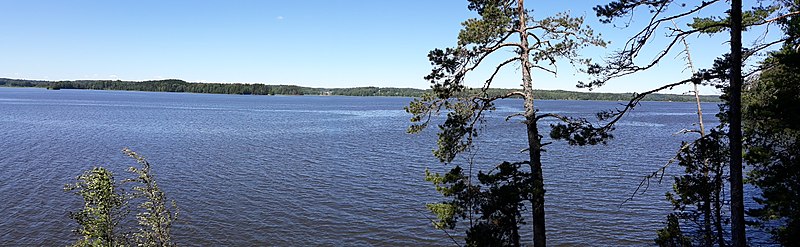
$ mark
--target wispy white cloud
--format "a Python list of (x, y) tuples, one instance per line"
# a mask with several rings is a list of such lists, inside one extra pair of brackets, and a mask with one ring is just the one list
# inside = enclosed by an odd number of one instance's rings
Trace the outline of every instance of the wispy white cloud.
[(277, 15), (276, 20), (278, 20), (280, 21), (284, 19), (284, 16), (278, 16)]

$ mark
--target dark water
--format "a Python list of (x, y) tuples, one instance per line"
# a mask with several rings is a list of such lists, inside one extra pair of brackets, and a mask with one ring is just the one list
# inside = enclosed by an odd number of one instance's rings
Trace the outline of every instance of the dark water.
[[(410, 98), (216, 95), (165, 93), (0, 88), (0, 232), (0, 246), (63, 246), (77, 238), (69, 231), (77, 226), (67, 216), (67, 212), (82, 207), (79, 197), (61, 191), (63, 186), (89, 167), (103, 165), (123, 176), (125, 168), (135, 164), (119, 152), (126, 146), (146, 156), (153, 164), (162, 188), (177, 201), (181, 211), (173, 236), (182, 245), (213, 246), (219, 245), (294, 246), (319, 245), (396, 246), (453, 244), (442, 232), (431, 227), (423, 204), (441, 199), (430, 184), (423, 180), (423, 170), (447, 171), (430, 153), (435, 146), (435, 127), (420, 135), (405, 134), (409, 116), (402, 110)], [(649, 191), (622, 205), (643, 176), (662, 166), (689, 135), (673, 135), (696, 120), (692, 103), (647, 102), (619, 124), (615, 139), (607, 146), (569, 148), (559, 143), (551, 145), (545, 157), (546, 204), (549, 243), (556, 245), (649, 245), (670, 207), (662, 196), (671, 183), (653, 184)], [(518, 151), (524, 147), (524, 126), (515, 121), (503, 122), (504, 117), (521, 109), (521, 101), (503, 101), (490, 118), (475, 155), (479, 167), (487, 167), (501, 160), (518, 161), (526, 158)], [(539, 101), (541, 111), (591, 116), (594, 112), (619, 106), (619, 102), (568, 101)], [(705, 119), (712, 119), (717, 106), (708, 103)]]

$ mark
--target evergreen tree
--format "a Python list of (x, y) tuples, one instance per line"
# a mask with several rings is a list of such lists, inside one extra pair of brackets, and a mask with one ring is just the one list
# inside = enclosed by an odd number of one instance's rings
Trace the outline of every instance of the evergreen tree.
[[(773, 53), (761, 66), (766, 68), (752, 84), (744, 96), (744, 111), (746, 159), (752, 167), (748, 181), (762, 191), (755, 199), (760, 206), (747, 212), (758, 219), (758, 225), (768, 230), (776, 241), (785, 246), (793, 246), (800, 243), (800, 113), (800, 62), (800, 54), (796, 48), (796, 43), (787, 43), (781, 51)], [(796, 28), (799, 20), (793, 20)]]
[[(454, 228), (459, 219), (469, 220), (470, 224), (467, 234), (467, 244), (474, 246), (520, 245), (520, 225), (525, 223), (522, 214), (527, 202), (530, 206), (534, 247), (545, 246), (544, 179), (542, 173), (542, 155), (546, 144), (537, 124), (542, 119), (551, 118), (560, 122), (551, 126), (550, 138), (565, 141), (573, 145), (590, 145), (604, 143), (610, 138), (611, 125), (595, 127), (586, 120), (549, 113), (540, 113), (536, 106), (532, 70), (556, 74), (556, 61), (564, 60), (574, 64), (589, 64), (589, 60), (578, 56), (578, 50), (587, 46), (604, 46), (605, 42), (595, 35), (591, 29), (583, 23), (583, 17), (572, 17), (564, 13), (540, 19), (533, 18), (530, 10), (526, 9), (523, 0), (512, 1), (500, 0), (470, 0), (468, 8), (477, 12), (480, 17), (466, 20), (459, 34), (457, 47), (432, 50), (428, 56), (434, 68), (425, 78), (432, 83), (432, 92), (414, 100), (406, 109), (413, 117), (409, 132), (416, 133), (427, 127), (433, 116), (446, 111), (447, 119), (439, 125), (438, 147), (433, 153), (443, 163), (452, 164), (457, 155), (470, 149), (479, 133), (484, 115), (493, 110), (495, 101), (513, 97), (523, 98), (524, 112), (508, 117), (521, 116), (526, 133), (528, 160), (501, 163), (492, 169), (480, 171), (477, 175), (477, 183), (473, 183), (472, 165), (465, 171), (461, 165), (455, 165), (444, 175), (426, 172), (426, 179), (434, 183), (438, 191), (451, 200), (427, 206), (439, 219), (435, 226), (441, 228)], [(482, 64), (487, 56), (513, 50), (513, 55), (495, 66), (493, 72), (478, 90), (470, 90), (464, 83), (465, 76)], [(519, 65), (521, 88), (501, 95), (490, 95), (489, 90), (495, 77), (502, 68), (513, 64)]]
[[(737, 246), (746, 246), (742, 177), (741, 94), (743, 76), (742, 66), (747, 58), (772, 45), (787, 41), (783, 39), (760, 43), (746, 50), (742, 50), (742, 33), (745, 29), (756, 26), (768, 25), (796, 14), (796, 12), (785, 13), (786, 1), (774, 1), (772, 5), (763, 5), (742, 13), (742, 0), (732, 0), (724, 16), (698, 16), (701, 11), (713, 5), (725, 2), (718, 0), (702, 1), (675, 14), (666, 14), (670, 8), (685, 8), (687, 4), (678, 4), (671, 0), (616, 0), (608, 4), (594, 7), (602, 22), (610, 23), (616, 18), (630, 14), (638, 7), (648, 7), (652, 17), (642, 30), (629, 39), (622, 50), (613, 54), (610, 62), (607, 66), (595, 65), (589, 67), (590, 72), (598, 75), (598, 79), (580, 85), (591, 88), (602, 85), (613, 78), (627, 75), (652, 68), (659, 63), (671, 50), (677, 42), (692, 34), (712, 34), (730, 31), (730, 53), (718, 59), (713, 68), (696, 73), (691, 78), (667, 85), (675, 86), (690, 82), (699, 83), (714, 81), (725, 91), (722, 117), (727, 125), (728, 142), (731, 219), (732, 245)], [(693, 18), (687, 30), (677, 28), (671, 29), (667, 45), (649, 62), (640, 65), (633, 61), (653, 38), (659, 28), (667, 23), (689, 17)], [(720, 245), (725, 243), (719, 240)]]

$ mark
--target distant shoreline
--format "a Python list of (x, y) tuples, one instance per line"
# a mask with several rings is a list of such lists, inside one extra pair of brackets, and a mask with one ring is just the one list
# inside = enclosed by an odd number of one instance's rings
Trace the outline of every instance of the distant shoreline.
[[(15, 87), (44, 88), (52, 90), (67, 89), (107, 90), (130, 91), (161, 92), (255, 95), (308, 95), (331, 96), (376, 96), (399, 97), (420, 97), (431, 89), (426, 90), (411, 88), (372, 87), (336, 88), (317, 88), (288, 85), (249, 84), (237, 83), (193, 83), (175, 79), (146, 81), (94, 80), (59, 81), (48, 81), (0, 78), (0, 87)], [(579, 92), (560, 90), (534, 90), (538, 100), (588, 100), (611, 101), (629, 101), (633, 93), (607, 93)], [(645, 101), (665, 101), (686, 102), (695, 101), (694, 95), (663, 94), (653, 94), (645, 97)], [(701, 102), (720, 102), (718, 95), (701, 95)], [(490, 89), (487, 93), (501, 95), (512, 89)]]

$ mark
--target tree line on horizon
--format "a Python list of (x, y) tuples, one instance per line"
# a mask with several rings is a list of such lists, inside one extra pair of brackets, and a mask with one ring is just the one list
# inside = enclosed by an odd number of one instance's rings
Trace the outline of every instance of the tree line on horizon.
[[(0, 78), (0, 86), (11, 87), (33, 87), (55, 89), (121, 90), (126, 91), (179, 92), (220, 94), (259, 95), (327, 95), (350, 96), (381, 96), (420, 97), (431, 90), (408, 88), (380, 87), (324, 88), (316, 88), (291, 85), (271, 85), (256, 83), (249, 84), (241, 83), (194, 83), (176, 79), (141, 81), (97, 80), (51, 81), (46, 81)], [(538, 99), (547, 100), (591, 100), (614, 101), (626, 101), (631, 97), (631, 93), (609, 93), (581, 92), (561, 90), (535, 90)], [(663, 101), (686, 102), (693, 101), (694, 97), (690, 95), (670, 94), (652, 94), (646, 96), (645, 100), (654, 101)], [(490, 95), (503, 95), (513, 90), (510, 89), (493, 89), (486, 91)], [(715, 95), (702, 95), (700, 99), (704, 102), (719, 102), (719, 97)], [(472, 89), (464, 94), (474, 93), (481, 89)]]

